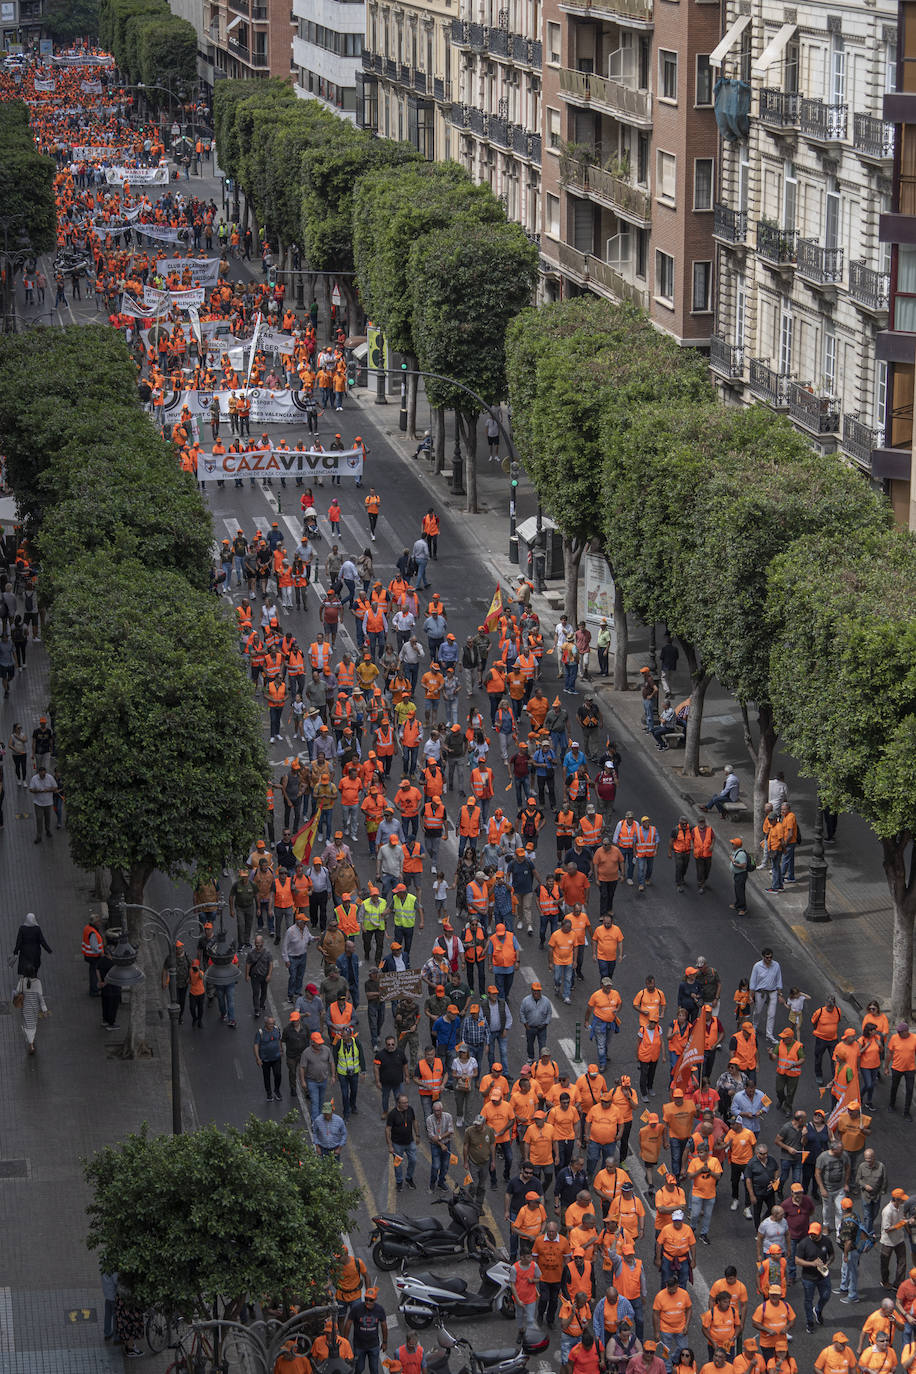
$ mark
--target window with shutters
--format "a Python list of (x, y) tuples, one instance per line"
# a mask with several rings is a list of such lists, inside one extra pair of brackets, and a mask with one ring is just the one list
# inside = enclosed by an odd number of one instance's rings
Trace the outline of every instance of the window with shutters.
[(694, 190), (693, 207), (695, 211), (707, 211), (713, 209), (714, 160), (710, 158), (695, 159), (694, 166)]
[(712, 271), (711, 261), (697, 261), (693, 263), (692, 278), (692, 304), (691, 308), (693, 312), (708, 312), (710, 308)]
[(674, 300), (675, 261), (672, 256), (657, 249), (656, 253), (655, 290), (656, 297), (666, 304), (673, 306)]
[(658, 200), (672, 206), (676, 204), (676, 184), (677, 160), (675, 155), (661, 150), (657, 150), (656, 175), (656, 195)]

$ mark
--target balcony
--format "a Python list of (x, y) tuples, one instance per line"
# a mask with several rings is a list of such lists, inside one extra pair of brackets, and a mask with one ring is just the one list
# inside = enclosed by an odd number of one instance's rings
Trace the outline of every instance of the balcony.
[(533, 162), (540, 166), (542, 159), (542, 139), (540, 134), (529, 134), (527, 139), (528, 147), (528, 158)]
[(794, 267), (796, 255), (797, 231), (781, 229), (770, 221), (762, 220), (757, 222), (756, 237), (756, 249), (759, 259), (772, 266), (781, 269)]
[(838, 398), (828, 393), (820, 393), (801, 383), (793, 381), (788, 384), (788, 406), (790, 418), (801, 428), (807, 432), (818, 436), (837, 434), (840, 424), (840, 404)]
[(724, 339), (718, 336), (713, 336), (710, 340), (710, 368), (716, 375), (729, 381), (742, 380), (744, 367), (744, 351), (742, 347), (728, 344)]
[(488, 50), (491, 54), (502, 57), (509, 57), (510, 35), (506, 29), (491, 27), (488, 36)]
[(427, 90), (427, 78), (425, 73), (415, 70), (413, 71), (413, 86), (415, 91), (422, 94), (426, 94)]
[(881, 272), (868, 266), (864, 260), (850, 262), (849, 275), (849, 295), (862, 308), (874, 314), (882, 315), (887, 312), (889, 305), (889, 273)]
[(883, 162), (892, 161), (894, 154), (895, 141), (893, 124), (872, 116), (854, 113), (853, 126), (853, 146), (860, 157), (867, 161)]
[(228, 8), (234, 12), (247, 17), (250, 13), (248, 0), (227, 0)]
[(399, 84), (406, 86), (411, 86), (411, 70), (408, 64), (401, 63), (399, 66), (398, 79)]
[(759, 95), (758, 117), (761, 123), (768, 127), (783, 130), (793, 130), (798, 127), (799, 117), (799, 97), (797, 93), (783, 91), (771, 88), (761, 88)]
[(630, 303), (646, 311), (649, 303), (648, 291), (627, 280), (616, 268), (591, 254), (582, 252), (562, 242), (545, 238), (542, 243), (545, 253), (558, 261), (562, 270), (583, 285), (593, 286), (616, 301)]
[(848, 106), (844, 104), (827, 104), (819, 100), (801, 99), (799, 110), (799, 124), (801, 132), (805, 137), (817, 142), (830, 143), (842, 142), (846, 137), (848, 118)]
[(476, 107), (467, 107), (467, 127), (473, 133), (482, 138), (486, 138), (488, 133), (487, 122), (487, 117), (482, 110)]
[(634, 89), (615, 80), (566, 68), (560, 68), (560, 93), (575, 104), (590, 105), (626, 122), (650, 127), (652, 122), (652, 98), (650, 93)]
[(802, 238), (798, 240), (797, 255), (797, 271), (799, 276), (809, 283), (820, 286), (834, 286), (842, 280), (844, 251), (842, 248), (824, 248), (814, 240)]
[(251, 12), (252, 19), (257, 22), (268, 20), (268, 7), (265, 5), (259, 5), (253, 4)]
[(487, 51), (488, 45), (487, 41), (488, 31), (486, 27), (479, 23), (469, 22), (467, 26), (468, 35), (467, 40), (468, 46), (472, 49), (481, 52)]
[(469, 25), (468, 21), (462, 20), (458, 18), (453, 18), (451, 22), (451, 41), (454, 46), (461, 47), (469, 47), (469, 37), (468, 33)]
[(461, 130), (466, 130), (469, 126), (468, 120), (469, 116), (469, 107), (461, 103), (456, 103), (451, 104), (450, 111), (450, 121), (452, 125)]
[(841, 448), (843, 452), (853, 459), (856, 463), (867, 471), (872, 471), (872, 451), (884, 445), (884, 431), (879, 427), (871, 427), (862, 423), (856, 415), (843, 415)]
[(791, 381), (786, 374), (778, 373), (761, 359), (751, 358), (749, 365), (749, 389), (767, 404), (776, 409), (785, 409), (788, 405), (788, 388)]
[(507, 149), (511, 147), (508, 120), (495, 115), (490, 115), (488, 121), (488, 135), (490, 142)]
[(444, 80), (437, 77), (433, 79), (433, 98), (438, 101), (447, 102), (452, 100), (452, 82), (449, 80)]
[(748, 223), (747, 211), (736, 210), (718, 201), (714, 206), (713, 237), (721, 242), (733, 246), (742, 246), (746, 243)]
[(384, 63), (384, 74), (388, 80), (396, 81), (398, 70), (396, 61), (390, 58), (385, 58)]
[(654, 24), (654, 0), (562, 0), (561, 8), (574, 13), (583, 12), (588, 13), (597, 20), (607, 16), (618, 22), (630, 23), (640, 26)]
[(571, 161), (569, 166), (561, 166), (561, 181), (566, 185), (578, 190), (614, 210), (623, 218), (646, 227), (651, 221), (651, 198), (648, 192), (633, 186), (625, 179), (597, 166)]

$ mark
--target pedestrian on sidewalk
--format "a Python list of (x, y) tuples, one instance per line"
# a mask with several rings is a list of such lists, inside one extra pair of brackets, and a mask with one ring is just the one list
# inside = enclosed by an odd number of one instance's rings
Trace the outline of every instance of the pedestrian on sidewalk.
[(21, 976), (28, 974), (34, 978), (40, 969), (42, 949), (50, 954), (52, 950), (45, 940), (36, 916), (33, 912), (28, 912), (23, 923), (19, 928), (13, 950), (13, 956), (18, 956), (17, 974)]
[(57, 781), (42, 762), (29, 781), (29, 790), (32, 797), (36, 828), (35, 844), (42, 843), (42, 826), (45, 838), (51, 838), (51, 815), (53, 807), (53, 801), (58, 789)]
[[(20, 723), (14, 722), (8, 741), (7, 746), (13, 758), (16, 786), (25, 786), (27, 777), (27, 757), (28, 741)], [(0, 663), (0, 675), (2, 675), (2, 663)]]
[(19, 976), (12, 1004), (21, 1010), (22, 1025), (30, 1056), (35, 1053), (35, 1039), (39, 1017), (46, 1017), (50, 1014), (44, 997), (41, 983), (37, 976), (37, 970), (28, 965)]
[(280, 1031), (273, 1016), (266, 1016), (262, 1027), (256, 1032), (254, 1044), (254, 1057), (262, 1073), (267, 1101), (282, 1100), (280, 1091), (282, 1071), (283, 1045)]

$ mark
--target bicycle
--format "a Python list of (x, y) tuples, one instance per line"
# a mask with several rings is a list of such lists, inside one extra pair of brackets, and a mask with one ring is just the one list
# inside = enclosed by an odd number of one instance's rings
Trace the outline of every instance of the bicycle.
[[(187, 1336), (181, 1338), (176, 1347), (176, 1358), (168, 1367), (166, 1374), (228, 1374), (228, 1362), (225, 1356), (217, 1362), (215, 1347), (209, 1336), (198, 1331), (192, 1331), (189, 1340)], [(186, 1340), (189, 1348), (184, 1349)]]

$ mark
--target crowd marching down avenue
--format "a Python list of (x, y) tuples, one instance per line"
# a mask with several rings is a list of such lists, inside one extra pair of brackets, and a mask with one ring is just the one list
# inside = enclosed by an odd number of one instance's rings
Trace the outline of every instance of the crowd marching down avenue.
[[(516, 1324), (486, 1319), (469, 1328), (472, 1345), (498, 1345), (537, 1328), (549, 1338), (543, 1370), (750, 1374), (891, 1374), (916, 1359), (916, 1225), (909, 1160), (916, 1036), (873, 1001), (856, 1018), (757, 895), (793, 886), (799, 830), (788, 787), (774, 779), (762, 850), (729, 811), (737, 774), (691, 815), (677, 809), (651, 769), (677, 722), (676, 654), (665, 670), (666, 714), (649, 668), (641, 673), (648, 751), (630, 749), (613, 724), (607, 635), (552, 613), (525, 578), (500, 586), (457, 521), (357, 392), (346, 319), (296, 307), (290, 279), (275, 272), (270, 242), (235, 223), (205, 191), (212, 150), (204, 139), (177, 165), (102, 55), (86, 49), (60, 65), (0, 74), (0, 96), (27, 100), (36, 143), (55, 158), (59, 248), (53, 270), (36, 262), (16, 282), (22, 311), (73, 306), (122, 334), (136, 363), (139, 400), (201, 490), (214, 520), (212, 591), (237, 630), (240, 668), (261, 706), (271, 768), (262, 832), (194, 901), (225, 905), (242, 975), (235, 988), (209, 985), (206, 942), (176, 949), (182, 1047), (203, 1119), (301, 1111), (303, 1136), (362, 1190), (361, 1213), (339, 1288), (341, 1353), (357, 1369), (426, 1370), (433, 1343), (408, 1329), (375, 1215), (426, 1216), (432, 1200), (461, 1188), (508, 1257)], [(30, 791), (41, 857), (67, 818), (51, 727), (24, 716), (13, 741), (17, 783)], [(40, 644), (34, 575), (27, 566), (8, 593), (0, 664), (13, 706), (22, 681), (4, 643), (13, 618)], [(120, 1015), (101, 930), (90, 920), (80, 948), (106, 1026)], [(25, 1035), (34, 1054), (39, 1010), (54, 1009), (53, 982), (33, 984), (17, 947)], [(304, 1374), (309, 1360), (290, 1354), (281, 1374)]]

